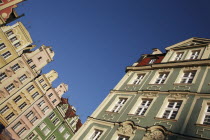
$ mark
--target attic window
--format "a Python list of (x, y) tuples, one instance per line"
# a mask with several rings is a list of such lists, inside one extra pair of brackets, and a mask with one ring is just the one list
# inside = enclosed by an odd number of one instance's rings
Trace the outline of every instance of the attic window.
[(148, 64), (153, 64), (156, 60), (157, 59), (151, 59)]
[(40, 57), (38, 57), (39, 62), (42, 58), (41, 55)]

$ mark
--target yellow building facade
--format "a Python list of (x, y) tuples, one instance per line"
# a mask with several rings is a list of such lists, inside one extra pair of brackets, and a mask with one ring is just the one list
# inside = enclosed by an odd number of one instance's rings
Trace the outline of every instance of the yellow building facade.
[(29, 33), (25, 27), (21, 22), (17, 22), (17, 23), (11, 26), (5, 26), (0, 28), (0, 68), (4, 67), (6, 65), (15, 59), (22, 54), (25, 49), (28, 49), (28, 45), (31, 48), (30, 44), (34, 43), (33, 42)]
[(28, 108), (33, 105), (33, 103), (45, 94), (46, 92), (52, 85), (51, 86), (52, 83), (58, 76), (57, 72), (53, 70), (52, 69), (49, 73), (37, 76), (37, 78), (36, 78), (30, 82), (28, 82), (25, 86), (18, 90), (18, 92), (17, 92), (12, 95), (0, 105), (0, 117), (1, 123), (5, 126), (7, 126), (23, 113)]

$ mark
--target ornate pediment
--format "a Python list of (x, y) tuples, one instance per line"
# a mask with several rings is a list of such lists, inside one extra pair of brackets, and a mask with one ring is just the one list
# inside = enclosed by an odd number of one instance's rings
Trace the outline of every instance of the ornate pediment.
[(194, 47), (207, 44), (210, 43), (210, 39), (200, 38), (193, 37), (193, 38), (188, 39), (186, 40), (173, 45), (165, 48), (166, 50), (175, 49), (183, 49), (187, 48)]
[(118, 127), (118, 132), (122, 134), (131, 135), (133, 135), (135, 133), (135, 129), (134, 125), (131, 121), (128, 121), (121, 123), (119, 129)]

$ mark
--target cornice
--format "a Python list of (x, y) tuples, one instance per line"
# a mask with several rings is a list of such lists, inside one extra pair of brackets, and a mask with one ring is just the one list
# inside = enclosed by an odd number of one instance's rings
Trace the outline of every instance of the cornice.
[(149, 65), (145, 66), (137, 67), (130, 66), (126, 67), (126, 72), (132, 70), (130, 71), (144, 70), (148, 70), (167, 68), (173, 68), (182, 67), (197, 66), (209, 66), (210, 64), (210, 59), (207, 59), (203, 60), (197, 60), (189, 61), (173, 62), (161, 63), (155, 64), (148, 66)]

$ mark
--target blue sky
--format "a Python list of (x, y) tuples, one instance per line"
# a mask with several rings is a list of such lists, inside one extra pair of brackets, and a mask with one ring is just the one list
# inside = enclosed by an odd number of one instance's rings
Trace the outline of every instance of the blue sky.
[(54, 0), (29, 0), (20, 4), (16, 9), (19, 15), (25, 12), (25, 16), (20, 19), (29, 31), (35, 44), (39, 47), (43, 44), (47, 46), (51, 46), (55, 52), (54, 62), (52, 62), (43, 69), (43, 74), (53, 69), (59, 73), (59, 78), (53, 84), (54, 88), (62, 82), (69, 84), (69, 91), (63, 96), (69, 98), (70, 103), (77, 108), (77, 113), (84, 122), (109, 93), (123, 76), (125, 73), (125, 67), (131, 65), (138, 60), (141, 54), (148, 54), (152, 52), (151, 48), (158, 48), (164, 51), (164, 48), (189, 38), (194, 37), (210, 38), (210, 12), (209, 8), (210, 0), (178, 0), (174, 1), (160, 0), (70, 0), (58, 1)]

